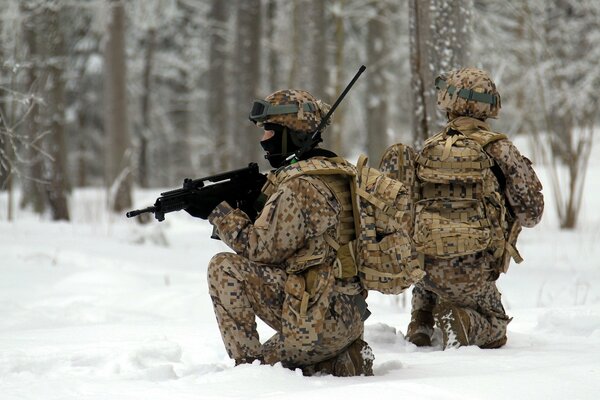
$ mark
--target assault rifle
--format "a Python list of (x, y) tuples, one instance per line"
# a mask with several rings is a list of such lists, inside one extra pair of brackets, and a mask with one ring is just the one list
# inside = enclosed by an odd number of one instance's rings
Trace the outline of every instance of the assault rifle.
[[(221, 201), (227, 201), (232, 207), (242, 209), (253, 221), (256, 217), (257, 212), (254, 206), (267, 177), (259, 172), (258, 164), (250, 163), (248, 167), (193, 180), (188, 178), (184, 179), (182, 188), (169, 191), (162, 193), (153, 206), (138, 210), (133, 210), (126, 213), (128, 219), (145, 213), (153, 213), (157, 221), (163, 221), (167, 213), (184, 210), (195, 216), (205, 218)], [(205, 182), (214, 183), (206, 186)]]

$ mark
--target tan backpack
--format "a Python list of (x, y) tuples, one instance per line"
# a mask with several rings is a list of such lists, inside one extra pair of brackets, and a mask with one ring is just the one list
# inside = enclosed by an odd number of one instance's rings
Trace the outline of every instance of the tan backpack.
[(486, 250), (492, 251), (499, 272), (505, 272), (511, 257), (517, 262), (523, 261), (515, 247), (519, 226), (513, 222), (507, 214), (504, 197), (499, 191), (498, 182), (492, 170), (495, 161), (483, 150), (487, 144), (506, 138), (505, 135), (483, 130), (472, 125), (467, 129), (450, 124), (445, 130), (426, 141), (421, 152), (417, 153), (410, 147), (400, 144), (389, 147), (382, 158), (380, 169), (392, 177), (403, 182), (412, 190), (414, 221), (413, 239), (416, 251), (424, 255), (439, 258), (451, 258), (472, 254)]
[(341, 175), (349, 178), (344, 186), (330, 184), (332, 180), (323, 180), (338, 198), (343, 198), (342, 192), (349, 190), (352, 198), (351, 213), (354, 218), (352, 239), (338, 244), (332, 237), (326, 236), (326, 240), (337, 252), (334, 268), (335, 277), (343, 279), (358, 275), (364, 288), (368, 290), (375, 290), (385, 294), (399, 294), (415, 282), (421, 279), (424, 275), (413, 250), (410, 236), (412, 232), (412, 221), (410, 192), (405, 185), (366, 165), (367, 160), (366, 156), (360, 156), (356, 167), (340, 158), (303, 160), (278, 171), (278, 178), (280, 182), (301, 174), (310, 175)]

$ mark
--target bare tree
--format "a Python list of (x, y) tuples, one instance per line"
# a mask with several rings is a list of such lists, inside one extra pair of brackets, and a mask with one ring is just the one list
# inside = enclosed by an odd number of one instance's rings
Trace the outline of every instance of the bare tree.
[[(60, 115), (50, 114), (48, 108), (41, 112), (50, 86), (38, 74), (38, 70), (49, 71), (45, 64), (63, 62), (60, 52), (52, 52), (47, 40), (54, 37), (52, 18), (48, 18), (45, 7), (34, 7), (40, 2), (30, 1), (9, 4), (8, 11), (17, 14), (19, 18), (1, 20), (2, 41), (0, 45), (0, 55), (3, 62), (0, 66), (0, 175), (0, 190), (8, 190), (8, 219), (13, 219), (13, 188), (19, 177), (24, 183), (22, 198), (30, 200), (36, 211), (42, 212), (49, 199), (47, 194), (51, 194), (53, 188), (49, 185), (58, 169), (52, 161), (57, 158), (52, 155), (60, 143), (53, 139), (60, 137), (60, 132), (52, 131), (49, 125), (50, 117), (54, 116), (60, 121)], [(37, 29), (43, 29), (48, 33), (39, 41), (35, 33)], [(54, 210), (54, 218), (61, 215)], [(19, 46), (24, 41), (25, 47)]]
[(123, 2), (119, 0), (110, 0), (110, 11), (105, 51), (105, 125), (107, 141), (106, 154), (106, 181), (109, 188), (109, 201), (114, 211), (121, 211), (130, 207), (132, 202), (131, 195), (132, 178), (131, 169), (131, 149), (128, 131), (127, 96), (126, 87), (125, 32), (125, 11)]
[(561, 229), (574, 229), (577, 225), (583, 198), (583, 192), (594, 136), (594, 129), (598, 120), (597, 111), (600, 104), (600, 96), (597, 91), (600, 80), (600, 72), (597, 67), (597, 61), (600, 54), (595, 45), (600, 34), (600, 5), (593, 2), (567, 2), (557, 0), (550, 2), (533, 2), (533, 9), (527, 10), (527, 14), (532, 53), (532, 62), (535, 82), (530, 93), (524, 93), (537, 107), (542, 116), (541, 122), (529, 117), (530, 128), (536, 134), (535, 147), (541, 157), (549, 167), (551, 185)]

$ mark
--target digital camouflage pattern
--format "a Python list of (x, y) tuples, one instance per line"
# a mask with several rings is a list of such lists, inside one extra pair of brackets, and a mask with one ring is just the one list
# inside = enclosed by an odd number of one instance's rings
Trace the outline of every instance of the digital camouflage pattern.
[[(412, 232), (411, 193), (402, 182), (393, 179), (373, 168), (367, 167), (367, 156), (360, 156), (356, 166), (351, 164), (340, 158), (312, 159), (295, 163), (278, 171), (278, 178), (284, 180), (300, 175), (319, 175), (341, 201), (342, 209), (340, 230), (343, 234), (341, 241), (326, 237), (327, 241), (338, 252), (334, 264), (336, 277), (358, 276), (363, 287), (368, 290), (375, 290), (385, 294), (399, 294), (424, 275), (417, 260), (413, 255), (410, 236)], [(329, 180), (335, 175), (337, 183)], [(348, 177), (344, 181), (339, 176)]]
[(387, 148), (380, 161), (379, 170), (385, 173), (392, 178), (404, 183), (406, 190), (410, 191), (411, 197), (414, 201), (418, 200), (418, 191), (416, 187), (417, 181), (416, 182), (415, 165), (416, 153), (412, 147), (405, 145), (401, 143), (397, 143)]
[[(355, 296), (362, 296), (362, 290), (356, 278), (336, 279), (333, 274), (334, 251), (324, 240), (325, 233), (340, 241), (340, 213), (342, 209), (340, 202), (320, 177), (301, 175), (279, 184), (276, 175), (270, 174), (268, 183), (270, 196), (254, 225), (243, 212), (222, 203), (209, 215), (209, 220), (215, 227), (220, 238), (238, 254), (220, 253), (211, 260), (208, 272), (209, 289), (217, 319), (228, 354), (239, 362), (259, 358), (271, 364), (281, 361), (285, 367), (307, 367), (328, 359), (338, 354), (361, 336), (364, 328)], [(262, 319), (278, 333), (261, 345), (256, 329), (255, 316)]]
[(506, 135), (489, 131), (489, 126), (483, 122), (469, 117), (458, 117), (449, 122), (444, 130), (426, 141), (424, 147), (416, 157), (416, 172), (419, 181), (418, 198), (415, 203), (414, 238), (416, 250), (426, 255), (442, 258), (449, 258), (471, 254), (481, 251), (488, 250), (495, 252), (495, 258), (501, 258), (504, 253), (509, 253), (519, 262), (519, 258), (513, 244), (507, 245), (505, 232), (509, 231), (508, 213), (498, 180), (493, 170), (495, 163), (483, 148), (494, 142), (506, 139)]
[[(496, 286), (494, 279), (496, 275), (492, 267), (488, 254), (480, 253), (474, 255), (470, 255), (451, 259), (425, 258), (425, 267), (426, 275), (424, 279), (415, 285), (412, 295), (412, 313), (419, 311), (430, 315), (435, 314), (436, 308), (442, 303), (451, 304), (464, 311), (468, 317), (468, 341), (461, 345), (474, 345), (485, 347), (504, 338), (510, 318), (506, 314), (501, 302), (501, 295)], [(417, 333), (422, 332), (430, 336), (433, 332), (433, 324), (416, 324), (406, 332), (409, 337)], [(442, 315), (436, 315), (436, 322), (441, 329), (444, 325), (441, 319)]]
[(493, 158), (502, 171), (506, 180), (505, 187), (506, 198), (515, 216), (521, 225), (525, 227), (532, 227), (536, 225), (540, 222), (543, 213), (544, 205), (542, 190), (542, 185), (532, 167), (531, 161), (527, 158), (521, 155), (517, 148), (508, 140), (504, 140), (489, 144), (485, 149), (488, 154)]
[[(407, 334), (408, 340), (427, 344), (423, 337), (431, 338), (434, 321), (442, 331), (444, 348), (465, 345), (476, 345), (483, 348), (496, 348), (505, 345), (507, 326), (511, 319), (506, 314), (495, 282), (501, 272), (506, 272), (510, 257), (521, 259), (514, 247), (522, 225), (532, 227), (540, 221), (544, 206), (541, 184), (528, 159), (522, 156), (513, 144), (504, 136), (497, 136), (483, 120), (497, 116), (501, 106), (500, 98), (495, 85), (486, 72), (472, 68), (464, 68), (445, 75), (446, 87), (438, 91), (438, 106), (447, 112), (450, 120), (446, 128), (468, 133), (477, 140), (494, 163), (493, 168), (499, 168), (492, 184), (494, 188), (499, 191), (503, 218), (492, 218), (492, 227), (494, 231), (501, 229), (505, 237), (505, 251), (501, 258), (493, 248), (471, 254), (449, 258), (424, 256), (425, 278), (413, 288), (411, 320)], [(494, 104), (466, 99), (449, 93), (450, 87), (470, 89), (478, 93), (485, 93), (498, 97)], [(482, 191), (489, 194), (489, 185)]]
[[(290, 114), (270, 115), (256, 125), (261, 126), (266, 123), (270, 123), (282, 125), (293, 131), (308, 133), (314, 132), (320, 123), (322, 118), (326, 115), (330, 108), (328, 104), (318, 100), (307, 91), (294, 89), (287, 89), (278, 91), (266, 97), (264, 100), (274, 105), (290, 105), (288, 104), (298, 105), (298, 111)], [(305, 111), (303, 105), (307, 103), (314, 106), (315, 111)]]
[[(443, 328), (460, 326), (466, 329), (463, 345), (475, 345), (485, 348), (499, 347), (506, 342), (506, 329), (510, 319), (506, 314), (501, 302), (501, 296), (496, 286), (495, 282), (500, 272), (505, 272), (509, 261), (507, 257), (497, 258), (490, 250), (453, 258), (424, 257), (424, 266), (426, 275), (422, 281), (416, 283), (413, 290), (411, 320), (407, 332), (409, 340), (429, 346), (434, 323)], [(514, 215), (507, 213), (505, 221), (496, 221), (497, 226), (503, 230), (509, 241), (514, 245), (521, 225), (531, 227), (540, 221), (544, 206), (541, 184), (528, 159), (522, 156), (516, 148), (508, 139), (503, 138), (491, 142), (484, 146), (484, 150), (493, 160), (506, 179), (502, 184), (496, 180), (493, 187), (503, 188), (504, 202)], [(409, 181), (413, 179), (413, 174), (407, 164), (413, 153), (401, 145), (394, 145), (385, 153), (380, 169), (400, 179), (405, 176)], [(448, 124), (462, 130), (476, 129), (491, 132), (489, 126), (482, 121), (466, 117), (451, 120)], [(416, 192), (422, 189), (421, 184), (417, 181), (414, 186)], [(446, 345), (450, 346), (449, 337), (445, 332)], [(514, 236), (507, 235), (512, 225)]]
[[(506, 330), (510, 319), (506, 314), (501, 302), (501, 296), (496, 286), (495, 282), (500, 272), (505, 272), (508, 265), (508, 258), (498, 260), (488, 251), (450, 259), (425, 257), (425, 265), (426, 277), (413, 288), (412, 312), (434, 313), (438, 326), (448, 326), (447, 319), (442, 320), (448, 311), (448, 304), (455, 306), (454, 313), (468, 321), (463, 325), (468, 326), (467, 344), (488, 348), (498, 347), (506, 343)], [(505, 178), (503, 185), (506, 202), (514, 217), (507, 216), (507, 221), (500, 226), (505, 230), (509, 229), (509, 225), (533, 227), (541, 220), (544, 206), (542, 186), (528, 159), (522, 156), (515, 146), (506, 138), (489, 143), (484, 149), (494, 160)], [(431, 334), (432, 330), (425, 324), (414, 323), (407, 335), (425, 332)], [(471, 119), (471, 123), (489, 131), (489, 126), (481, 121)], [(435, 309), (440, 304), (445, 304), (445, 314)], [(516, 245), (516, 235), (509, 240)], [(463, 118), (462, 124), (470, 122)]]
[[(437, 95), (437, 103), (439, 108), (455, 116), (468, 116), (479, 119), (496, 118), (501, 107), (501, 99), (494, 83), (489, 76), (487, 72), (479, 69), (469, 67), (452, 71), (441, 77), (446, 80), (446, 85), (444, 89), (438, 90)], [(467, 89), (479, 93), (485, 93), (497, 97), (496, 104), (491, 104), (470, 99), (466, 99), (456, 95), (456, 92), (450, 93), (461, 89)]]

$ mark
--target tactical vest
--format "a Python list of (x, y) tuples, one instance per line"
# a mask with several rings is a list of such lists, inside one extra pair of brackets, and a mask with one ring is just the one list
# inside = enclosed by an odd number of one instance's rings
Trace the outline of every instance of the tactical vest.
[(498, 140), (506, 139), (506, 135), (489, 131), (487, 125), (470, 118), (460, 117), (450, 122), (444, 130), (426, 141), (420, 153), (416, 155), (417, 196), (419, 200), (415, 203), (414, 240), (417, 251), (425, 255), (438, 258), (452, 258), (481, 252), (486, 250), (492, 253), (493, 260), (504, 260), (507, 253), (518, 262), (522, 260), (514, 247), (514, 242), (508, 236), (514, 226), (510, 226), (504, 197), (499, 186), (499, 182), (492, 169), (496, 162), (485, 152), (484, 147)]
[(415, 282), (423, 277), (424, 273), (413, 255), (409, 232), (411, 218), (410, 214), (408, 193), (403, 184), (384, 175), (375, 169), (366, 167), (366, 157), (362, 156), (356, 167), (339, 158), (313, 158), (296, 163), (281, 169), (277, 173), (265, 187), (267, 193), (283, 182), (301, 175), (318, 175), (335, 196), (341, 206), (340, 223), (337, 229), (337, 239), (325, 234), (324, 238), (335, 251), (334, 273), (336, 278), (345, 279), (358, 276), (364, 288), (370, 290), (376, 290), (386, 294), (398, 294)]

